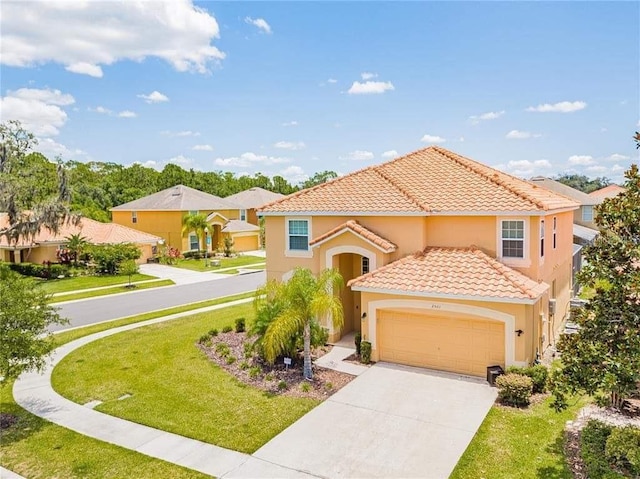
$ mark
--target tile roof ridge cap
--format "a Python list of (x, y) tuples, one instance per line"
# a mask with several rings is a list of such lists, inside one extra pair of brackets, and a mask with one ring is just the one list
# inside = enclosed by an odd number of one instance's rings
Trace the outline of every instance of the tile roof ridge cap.
[[(538, 207), (546, 210), (545, 206), (543, 202), (530, 196), (520, 189), (508, 184), (495, 176), (499, 174), (507, 177), (518, 182), (526, 182), (526, 181), (509, 174), (483, 164), (469, 158), (463, 156), (441, 147), (433, 146), (434, 150), (462, 166), (487, 179), (493, 183), (503, 188)], [(481, 168), (489, 168), (494, 170), (494, 174), (490, 175)]]
[(473, 251), (475, 256), (482, 260), (500, 274), (510, 283), (527, 296), (532, 299), (537, 298), (523, 285), (514, 278), (520, 276), (534, 282), (534, 280), (502, 263), (496, 259), (491, 257), (478, 248)]
[(381, 171), (380, 172), (380, 167), (387, 165), (400, 159), (405, 157), (401, 157), (390, 162), (378, 165), (372, 169), (377, 174), (398, 191), (407, 199), (421, 210), (429, 212), (433, 210), (428, 207), (423, 205), (419, 202), (411, 195), (410, 195), (406, 189), (402, 187), (394, 180), (389, 176)]

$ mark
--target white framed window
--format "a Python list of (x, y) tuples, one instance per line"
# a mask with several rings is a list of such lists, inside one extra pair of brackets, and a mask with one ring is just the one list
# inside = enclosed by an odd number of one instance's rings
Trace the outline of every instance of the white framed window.
[(199, 250), (199, 244), (198, 237), (194, 234), (190, 234), (189, 237), (189, 242), (190, 250)]
[(540, 223), (540, 255), (543, 259), (544, 256), (545, 250), (545, 220), (541, 218)]
[(553, 219), (553, 230), (552, 234), (553, 238), (553, 248), (555, 251), (557, 244), (557, 217), (554, 216)]
[(132, 211), (131, 214), (131, 219), (133, 224), (137, 223), (137, 213), (136, 211)]
[(311, 218), (307, 217), (287, 217), (285, 220), (285, 236), (286, 234), (285, 256), (292, 257), (313, 257), (313, 252), (309, 245), (309, 242), (312, 237), (311, 230)]
[(506, 258), (525, 259), (525, 220), (501, 220), (500, 232), (500, 239), (501, 257)]
[(246, 221), (247, 215), (247, 211), (246, 209), (243, 209), (239, 210), (239, 216), (241, 221)]
[(370, 269), (370, 265), (369, 258), (364, 256), (363, 256), (361, 260), (361, 271), (363, 275), (369, 273)]
[(583, 205), (582, 208), (582, 221), (586, 221), (584, 222), (590, 221), (588, 222), (593, 221), (593, 206), (589, 205)]

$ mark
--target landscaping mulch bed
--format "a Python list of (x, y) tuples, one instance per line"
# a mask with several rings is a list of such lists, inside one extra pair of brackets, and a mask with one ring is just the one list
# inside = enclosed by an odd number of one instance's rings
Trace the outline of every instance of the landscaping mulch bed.
[[(355, 376), (316, 366), (313, 367), (314, 377), (312, 381), (305, 380), (302, 373), (303, 361), (301, 353), (293, 362), (292, 366), (286, 368), (282, 361), (272, 366), (266, 363), (252, 351), (245, 353), (245, 345), (252, 343), (255, 338), (249, 337), (247, 333), (225, 332), (212, 337), (209, 342), (196, 344), (207, 356), (207, 357), (235, 377), (241, 382), (263, 390), (268, 393), (295, 397), (303, 397), (324, 400), (350, 382)], [(312, 361), (331, 351), (331, 345), (312, 349)], [(228, 352), (222, 347), (221, 343), (228, 345)]]
[(15, 415), (4, 413), (0, 413), (0, 429), (5, 430), (3, 429), (7, 429), (10, 427), (18, 421), (18, 419)]

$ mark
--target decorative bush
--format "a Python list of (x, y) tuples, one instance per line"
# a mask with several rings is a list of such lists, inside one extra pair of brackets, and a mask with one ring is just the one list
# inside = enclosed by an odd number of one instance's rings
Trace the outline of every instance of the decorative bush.
[(607, 440), (611, 434), (613, 428), (610, 426), (595, 420), (590, 420), (583, 429), (581, 433), (580, 454), (585, 466), (587, 476), (591, 479), (602, 479), (611, 475), (611, 468), (605, 456), (605, 449)]
[(310, 391), (311, 389), (311, 385), (307, 382), (303, 382), (300, 387), (302, 392), (306, 393)]
[(282, 380), (278, 382), (278, 390), (285, 390), (287, 388), (287, 384), (286, 381)]
[(529, 404), (533, 389), (533, 383), (530, 377), (520, 374), (510, 373), (497, 377), (496, 384), (498, 388), (498, 398), (505, 404), (513, 406), (526, 406)]
[(614, 428), (606, 441), (605, 450), (605, 455), (608, 460), (614, 463), (620, 468), (629, 472), (631, 477), (640, 477), (640, 428), (629, 426), (621, 428)]
[(245, 332), (245, 318), (237, 318), (235, 321), (235, 331), (238, 333)]
[(230, 354), (230, 348), (226, 343), (222, 342), (216, 344), (215, 350), (220, 356), (225, 357)]
[(209, 336), (214, 337), (218, 336), (219, 333), (217, 329), (213, 328), (215, 329), (210, 330), (208, 334)]
[(236, 357), (232, 355), (228, 355), (226, 358), (226, 363), (229, 365), (233, 364), (236, 360)]
[(198, 341), (201, 344), (203, 344), (210, 340), (210, 336), (207, 334), (205, 334), (200, 337)]
[(549, 373), (547, 367), (543, 365), (533, 365), (535, 366), (526, 367), (510, 366), (506, 371), (507, 374), (513, 373), (527, 376), (532, 379), (533, 389), (533, 393), (542, 393), (546, 392)]
[(230, 326), (227, 326), (223, 327), (222, 331), (223, 333), (227, 333), (233, 331), (233, 328)]
[(223, 242), (224, 247), (223, 248), (223, 252), (225, 257), (231, 257), (234, 251), (233, 250), (234, 242), (230, 235), (225, 235)]
[(372, 347), (370, 342), (366, 341), (361, 341), (360, 346), (361, 358), (361, 362), (365, 364), (369, 364), (371, 360), (371, 353)]
[(246, 361), (242, 361), (239, 366), (241, 368), (239, 369), (245, 370), (249, 368), (249, 363), (245, 360)]
[(98, 267), (98, 271), (106, 274), (115, 275), (121, 263), (128, 260), (135, 260), (139, 259), (141, 255), (141, 251), (139, 247), (132, 243), (122, 243), (118, 244), (107, 244), (91, 245), (87, 250)]
[(256, 366), (249, 368), (249, 376), (251, 379), (255, 379), (256, 378), (260, 375), (261, 371), (262, 370), (258, 367)]
[(361, 352), (361, 346), (362, 336), (360, 332), (355, 333), (355, 337), (354, 341), (356, 350), (356, 355), (360, 356)]

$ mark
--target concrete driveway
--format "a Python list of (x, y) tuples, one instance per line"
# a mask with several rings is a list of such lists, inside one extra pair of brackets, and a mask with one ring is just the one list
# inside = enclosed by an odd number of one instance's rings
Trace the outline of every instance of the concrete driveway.
[(495, 400), (497, 392), (483, 380), (384, 363), (379, 363), (362, 374), (329, 399), (296, 422), (257, 451), (253, 457), (321, 477), (447, 478), (450, 474)]

